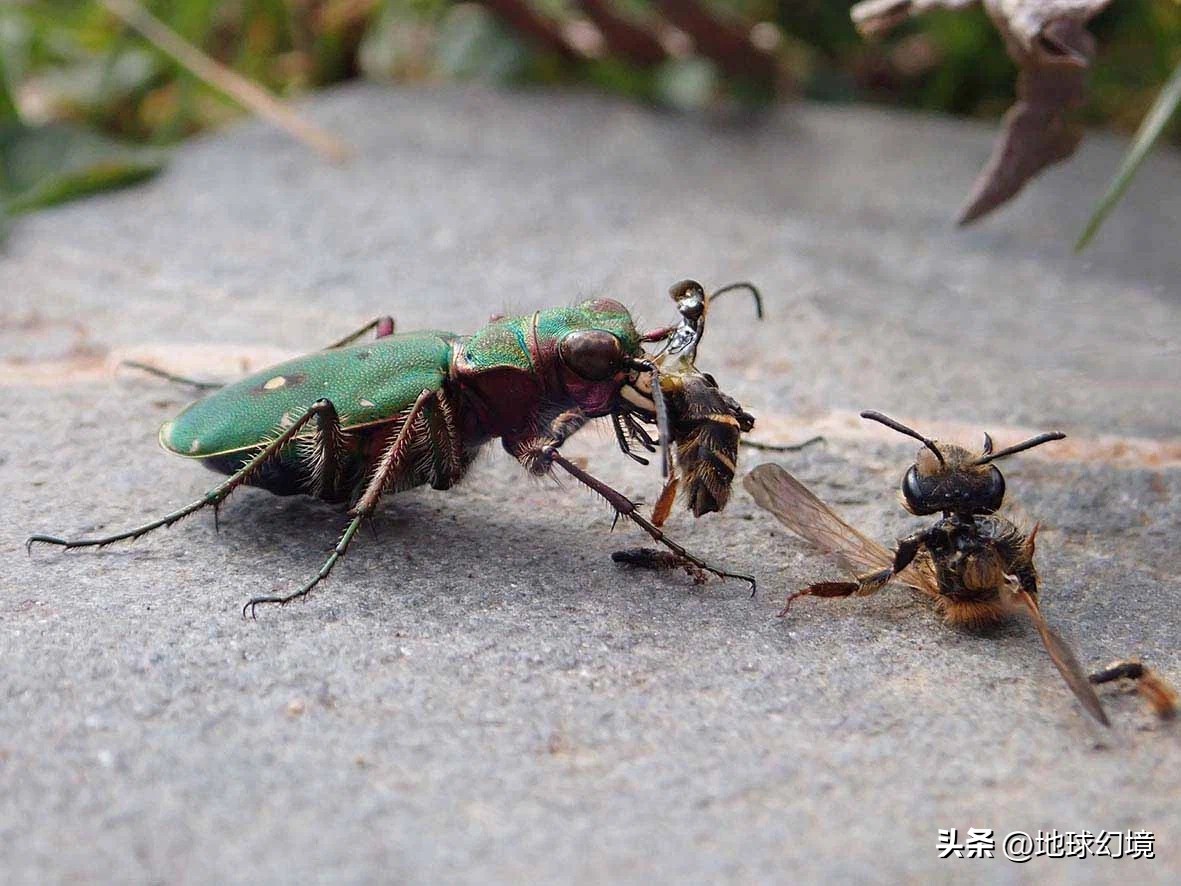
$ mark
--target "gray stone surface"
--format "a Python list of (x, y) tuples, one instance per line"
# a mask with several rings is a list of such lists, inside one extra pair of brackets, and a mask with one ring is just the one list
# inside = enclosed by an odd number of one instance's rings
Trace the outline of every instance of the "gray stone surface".
[[(1157, 724), (1133, 694), (1104, 693), (1116, 726), (1107, 735), (1087, 723), (1024, 623), (983, 636), (949, 630), (905, 590), (857, 601), (803, 601), (787, 619), (775, 619), (785, 591), (837, 572), (738, 494), (728, 511), (696, 522), (680, 511), (670, 529), (703, 554), (763, 579), (754, 601), (736, 584), (620, 571), (607, 554), (640, 538), (570, 483), (530, 482), (506, 455), (491, 451), (453, 492), (414, 492), (387, 503), (377, 539), (362, 536), (335, 576), (305, 604), (242, 621), (242, 600), (308, 576), (341, 527), (341, 515), (311, 502), (243, 491), (223, 511), (220, 535), (207, 517), (102, 553), (20, 549), (28, 531), (91, 532), (125, 526), (199, 495), (213, 476), (158, 450), (155, 429), (186, 401), (182, 390), (108, 367), (128, 354), (213, 376), (276, 353), (311, 349), (387, 310), (405, 327), (477, 328), (493, 310), (528, 310), (602, 292), (628, 301), (647, 325), (670, 320), (664, 287), (680, 277), (757, 280), (769, 301), (762, 325), (739, 298), (718, 308), (700, 361), (759, 417), (763, 438), (827, 433), (827, 444), (781, 460), (865, 529), (886, 540), (916, 524), (897, 507), (894, 489), (914, 447), (853, 417), (868, 406), (974, 442), (985, 427), (1006, 444), (1030, 429), (1063, 428), (1073, 440), (1007, 462), (1010, 491), (1022, 514), (1042, 521), (1039, 552), (1047, 613), (1092, 664), (1137, 653), (1180, 681), (1181, 463), (1177, 361), (1181, 329), (1181, 160), (1153, 158), (1091, 252), (1078, 259), (1068, 249), (1123, 147), (1100, 137), (980, 228), (958, 232), (948, 222), (991, 144), (990, 128), (865, 110), (792, 107), (749, 129), (665, 116), (594, 96), (354, 88), (318, 97), (307, 110), (358, 145), (357, 161), (334, 169), (260, 125), (247, 124), (185, 147), (156, 183), (21, 220), (0, 260), (0, 552), (0, 864), (5, 882), (487, 881), (770, 882), (788, 879), (1173, 882), (1181, 862), (1181, 745), (1176, 725)], [(1148, 829), (1157, 835), (1157, 860), (937, 860), (938, 828), (1059, 831)], [(617, 454), (608, 433), (587, 432), (569, 448), (630, 494), (654, 499), (660, 479)]]

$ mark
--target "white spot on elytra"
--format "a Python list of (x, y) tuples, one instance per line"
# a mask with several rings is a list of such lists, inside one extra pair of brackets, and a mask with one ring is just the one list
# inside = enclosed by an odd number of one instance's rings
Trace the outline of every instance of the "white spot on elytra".
[(263, 390), (274, 390), (283, 387), (287, 382), (287, 378), (281, 375), (272, 378), (265, 382), (263, 386)]
[(363, 407), (372, 408), (376, 405), (372, 401), (363, 398), (359, 400), (359, 404)]
[(200, 448), (200, 444), (198, 439), (194, 438), (191, 443), (189, 449), (190, 453), (194, 453), (198, 452)]

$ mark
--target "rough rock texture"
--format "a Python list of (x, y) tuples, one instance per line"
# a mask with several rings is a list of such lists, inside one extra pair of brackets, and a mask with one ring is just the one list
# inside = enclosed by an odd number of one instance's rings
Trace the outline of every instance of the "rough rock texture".
[[(21, 220), (0, 257), (0, 552), (0, 865), (6, 881), (476, 881), (767, 882), (780, 879), (1167, 882), (1181, 864), (1181, 736), (1128, 693), (1104, 692), (1115, 727), (1107, 734), (1085, 721), (1025, 623), (982, 636), (950, 631), (904, 589), (854, 601), (807, 600), (776, 620), (785, 591), (837, 573), (737, 492), (728, 511), (696, 522), (680, 510), (669, 528), (699, 552), (763, 580), (753, 601), (738, 584), (623, 571), (607, 555), (641, 538), (571, 483), (530, 482), (506, 455), (491, 451), (453, 492), (416, 491), (387, 503), (377, 539), (363, 534), (333, 578), (305, 604), (242, 620), (242, 601), (309, 576), (342, 526), (342, 515), (311, 502), (242, 491), (223, 509), (220, 535), (208, 516), (100, 553), (21, 549), (29, 531), (85, 533), (124, 527), (200, 495), (214, 476), (155, 447), (156, 428), (187, 400), (183, 389), (109, 366), (128, 355), (210, 377), (327, 342), (383, 311), (403, 327), (477, 328), (492, 311), (532, 309), (601, 293), (626, 300), (649, 326), (672, 319), (664, 287), (680, 278), (757, 280), (769, 305), (761, 325), (737, 295), (714, 311), (700, 361), (759, 418), (763, 439), (826, 433), (826, 444), (780, 460), (859, 525), (886, 541), (916, 524), (896, 506), (895, 486), (916, 447), (853, 416), (867, 406), (974, 443), (985, 428), (1004, 446), (1032, 430), (1062, 428), (1072, 439), (1005, 462), (1011, 497), (1039, 534), (1046, 613), (1091, 665), (1135, 653), (1181, 681), (1177, 610), (1181, 595), (1181, 445), (1179, 407), (1181, 161), (1161, 156), (1150, 162), (1092, 250), (1079, 259), (1068, 249), (1123, 146), (1098, 138), (974, 232), (955, 232), (948, 220), (989, 149), (991, 128), (856, 109), (793, 107), (752, 128), (716, 126), (590, 96), (355, 88), (318, 97), (307, 110), (359, 147), (358, 161), (331, 168), (261, 125), (247, 124), (183, 148), (156, 183)], [(938, 828), (1063, 831), (1144, 829), (1156, 833), (1157, 860), (938, 860)], [(568, 447), (606, 479), (651, 502), (660, 479), (617, 453), (609, 434), (586, 432)]]

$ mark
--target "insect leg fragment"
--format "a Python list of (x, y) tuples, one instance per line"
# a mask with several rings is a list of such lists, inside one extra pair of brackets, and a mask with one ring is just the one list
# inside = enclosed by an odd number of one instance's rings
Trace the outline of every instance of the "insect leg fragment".
[(231, 493), (246, 482), (268, 461), (293, 440), (310, 421), (323, 415), (329, 415), (335, 420), (336, 411), (330, 402), (322, 399), (316, 402), (275, 439), (265, 445), (237, 471), (220, 484), (209, 491), (201, 498), (158, 519), (126, 531), (98, 538), (69, 540), (46, 535), (32, 535), (26, 542), (26, 548), (31, 550), (33, 543), (45, 543), (70, 549), (84, 547), (101, 547), (124, 540), (135, 540), (154, 530), (172, 525), (182, 519), (206, 507), (212, 507), (216, 510)]
[(626, 456), (645, 466), (649, 464), (649, 460), (634, 453), (631, 448), (632, 442), (637, 442), (646, 450), (651, 453), (656, 451), (656, 442), (638, 422), (632, 414), (616, 410), (611, 415), (615, 436), (620, 449)]
[(1090, 683), (1097, 685), (1124, 679), (1134, 681), (1139, 692), (1161, 719), (1170, 719), (1176, 716), (1179, 703), (1177, 691), (1152, 670), (1139, 661), (1131, 660), (1119, 660), (1088, 676)]

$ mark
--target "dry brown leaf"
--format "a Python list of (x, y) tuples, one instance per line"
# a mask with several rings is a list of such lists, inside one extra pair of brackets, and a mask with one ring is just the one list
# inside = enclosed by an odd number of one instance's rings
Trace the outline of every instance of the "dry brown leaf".
[[(1083, 131), (1068, 120), (1069, 113), (1082, 104), (1086, 96), (1086, 75), (1095, 53), (1095, 40), (1086, 30), (1087, 21), (1109, 4), (1110, 0), (982, 0), (985, 10), (1002, 35), (1009, 55), (1019, 67), (1016, 104), (1006, 113), (992, 155), (978, 177), (957, 222), (970, 223), (1010, 199), (1041, 170), (1072, 155), (1081, 140)], [(977, 0), (867, 0), (852, 8), (851, 15), (860, 33), (875, 37), (890, 30), (906, 18), (934, 8), (960, 9), (974, 4)]]

